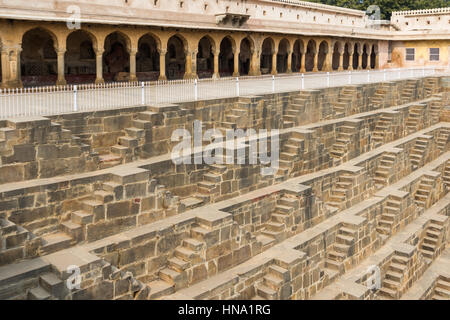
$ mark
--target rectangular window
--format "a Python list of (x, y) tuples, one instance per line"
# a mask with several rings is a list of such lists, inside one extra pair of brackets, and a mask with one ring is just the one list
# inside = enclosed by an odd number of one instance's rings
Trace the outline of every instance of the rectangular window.
[(406, 61), (415, 61), (415, 48), (406, 48)]
[(439, 61), (440, 59), (440, 49), (438, 48), (430, 48), (430, 55), (429, 60), (432, 61)]

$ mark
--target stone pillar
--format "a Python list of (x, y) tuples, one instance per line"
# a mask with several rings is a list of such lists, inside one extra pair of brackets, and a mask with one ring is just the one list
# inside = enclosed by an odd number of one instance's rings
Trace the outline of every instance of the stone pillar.
[(166, 58), (167, 50), (165, 49), (159, 49), (160, 61), (160, 74), (158, 80), (167, 80), (166, 71)]
[(234, 53), (234, 68), (233, 77), (239, 77), (239, 54), (240, 54), (239, 50), (235, 50)]
[(351, 71), (353, 70), (353, 66), (354, 52), (353, 47), (351, 48), (349, 48), (349, 65), (348, 70)]
[(323, 65), (322, 71), (332, 71), (332, 60), (333, 54), (330, 49), (329, 51), (328, 49), (328, 53), (327, 51), (324, 62), (324, 67)]
[(305, 73), (306, 71), (306, 52), (302, 53), (301, 54), (301, 62), (300, 71), (301, 73)]
[(316, 51), (314, 54), (314, 64), (312, 72), (313, 70), (313, 72), (317, 72), (319, 71), (318, 68), (318, 61), (319, 51)]
[(361, 70), (362, 68), (362, 52), (359, 52), (358, 50), (358, 65), (357, 70)]
[(277, 57), (278, 51), (276, 50), (275, 49), (272, 53), (272, 69), (271, 73), (272, 75), (276, 75), (277, 73)]
[(7, 87), (8, 73), (8, 52), (6, 49), (2, 49), (1, 52), (1, 59), (2, 77), (1, 88), (5, 88)]
[(292, 58), (293, 52), (288, 52), (287, 67), (287, 73), (292, 73)]
[(104, 51), (102, 50), (96, 50), (96, 78), (95, 83), (104, 83), (103, 74), (103, 55)]
[(256, 76), (261, 75), (260, 64), (260, 51), (256, 50), (253, 49), (251, 52), (251, 57), (250, 70), (249, 75), (252, 76)]
[(20, 56), (22, 49), (20, 44), (13, 46), (4, 46), (1, 52), (2, 62), (2, 81), (1, 86), (7, 88), (15, 88), (23, 86), (21, 79)]
[(129, 53), (130, 57), (129, 56), (130, 62), (130, 73), (129, 80), (130, 82), (134, 82), (138, 81), (136, 74), (136, 58), (137, 50), (135, 49), (131, 49)]
[(338, 51), (339, 55), (339, 62), (338, 71), (342, 71), (344, 70), (343, 66), (344, 62), (344, 54), (343, 50), (340, 50)]
[(197, 51), (186, 51), (185, 54), (186, 58), (185, 65), (185, 72), (184, 79), (193, 79), (197, 78), (196, 65), (196, 61)]
[(67, 83), (65, 79), (65, 65), (64, 61), (66, 49), (58, 49), (57, 52), (57, 66), (58, 74), (57, 78), (56, 85), (66, 85)]
[(220, 78), (219, 67), (219, 60), (220, 50), (216, 50), (215, 52), (214, 50), (214, 68), (213, 79), (217, 79)]

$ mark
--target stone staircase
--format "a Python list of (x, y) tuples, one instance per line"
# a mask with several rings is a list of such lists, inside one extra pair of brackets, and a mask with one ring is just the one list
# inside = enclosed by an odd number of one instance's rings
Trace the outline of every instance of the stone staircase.
[[(305, 141), (299, 136), (294, 135), (288, 138), (287, 142), (282, 146), (282, 150), (280, 154), (279, 165), (279, 169), (276, 175), (276, 181), (283, 181), (289, 178), (294, 169), (294, 164), (299, 162), (298, 160), (305, 147)], [(297, 169), (298, 175), (302, 172)]]
[(37, 246), (41, 240), (30, 232), (24, 228), (6, 219), (0, 219), (0, 266), (9, 263), (11, 263), (25, 257), (24, 254), (25, 247), (30, 240), (35, 239)]
[(414, 147), (412, 149), (409, 156), (411, 164), (412, 164), (412, 169), (415, 170), (424, 164), (425, 156), (427, 152), (426, 152), (430, 143), (432, 143), (433, 136), (419, 136), (415, 141)]
[(434, 94), (438, 93), (439, 85), (439, 79), (437, 78), (426, 78), (424, 81), (424, 92), (425, 98), (430, 97)]
[(352, 113), (351, 106), (357, 95), (357, 91), (355, 86), (345, 86), (341, 91), (339, 95), (338, 100), (333, 106), (333, 107), (335, 114), (335, 118), (339, 118), (344, 117), (351, 114)]
[(331, 192), (328, 203), (326, 201), (326, 205), (336, 208), (339, 210), (344, 210), (347, 206), (346, 201), (352, 194), (352, 189), (354, 185), (355, 181), (355, 177), (349, 174), (345, 174), (339, 176), (338, 180), (335, 185), (331, 188)]
[(383, 208), (383, 212), (379, 220), (377, 225), (376, 230), (379, 234), (386, 236), (390, 236), (394, 231), (394, 229), (398, 222), (399, 218), (401, 214), (401, 202), (393, 197), (391, 195)]
[(425, 259), (429, 264), (434, 259), (438, 252), (437, 251), (438, 247), (441, 242), (443, 237), (444, 227), (443, 222), (435, 220), (431, 220), (424, 232), (424, 236), (419, 246), (420, 253), (425, 257)]
[(406, 127), (407, 133), (408, 135), (416, 132), (420, 130), (423, 119), (424, 110), (425, 106), (423, 105), (415, 105), (410, 108), (407, 120), (406, 121)]
[(447, 191), (450, 189), (450, 162), (447, 162), (444, 169), (443, 180), (444, 185)]
[(142, 148), (146, 141), (146, 137), (151, 130), (156, 126), (159, 126), (163, 124), (163, 113), (159, 113), (150, 111), (138, 112), (137, 119), (133, 120), (133, 126), (125, 129), (126, 134), (118, 139), (118, 144), (111, 147), (111, 152), (110, 157), (112, 158), (116, 157), (118, 162), (120, 157), (122, 163), (128, 163), (136, 160), (141, 156), (143, 151)]
[(414, 197), (414, 201), (416, 205), (420, 207), (425, 209), (431, 206), (430, 201), (431, 192), (434, 186), (435, 182), (435, 180), (431, 177), (427, 175), (422, 178), (418, 188), (415, 193)]
[(274, 211), (271, 215), (271, 217), (269, 221), (265, 223), (264, 227), (261, 230), (261, 234), (257, 236), (257, 241), (261, 241), (264, 250), (276, 243), (283, 241), (286, 237), (286, 231), (293, 223), (292, 213), (297, 209), (298, 205), (296, 199), (283, 196), (278, 200)]
[(7, 127), (2, 127), (4, 128), (0, 128), (0, 165), (1, 163), (1, 157), (4, 156), (11, 156), (13, 153), (13, 149), (11, 146), (12, 144), (7, 142), (10, 142), (16, 138), (17, 138), (17, 133), (15, 128)]
[(226, 114), (224, 121), (220, 123), (219, 127), (226, 129), (234, 129), (238, 128), (245, 129), (248, 127), (248, 112), (249, 114), (250, 103), (244, 100), (244, 98), (240, 98), (239, 100), (231, 110), (231, 113)]
[(220, 194), (220, 184), (222, 181), (222, 175), (227, 171), (227, 165), (213, 164), (212, 165), (208, 165), (209, 169), (207, 173), (203, 174), (203, 181), (198, 182), (198, 195), (196, 196), (194, 195), (195, 198), (200, 198), (200, 199), (216, 194)]
[(337, 232), (335, 242), (332, 246), (331, 250), (327, 252), (326, 256), (325, 265), (326, 268), (340, 272), (344, 272), (344, 260), (348, 257), (352, 255), (351, 250), (357, 236), (358, 231), (351, 226), (347, 225), (343, 225)]
[(255, 285), (256, 292), (256, 296), (251, 300), (259, 300), (260, 297), (263, 300), (276, 300), (280, 299), (279, 293), (282, 287), (290, 278), (290, 272), (286, 269), (277, 265), (271, 265), (268, 269), (261, 282)]
[(388, 142), (386, 138), (387, 133), (389, 133), (389, 131), (393, 122), (393, 115), (388, 113), (383, 113), (380, 118), (376, 123), (374, 131), (372, 135), (372, 139), (374, 142), (374, 147), (377, 148), (381, 146), (385, 143)]
[(87, 230), (89, 225), (93, 224), (105, 219), (105, 204), (112, 202), (114, 199), (114, 195), (118, 188), (121, 188), (121, 184), (110, 181), (112, 182), (103, 182), (100, 190), (97, 190), (91, 195), (78, 200), (75, 206), (76, 210), (72, 211), (70, 215), (70, 219), (61, 223), (60, 228), (61, 232), (49, 236), (54, 246), (57, 246), (59, 250), (63, 248), (69, 247), (77, 243), (87, 240)]
[(386, 105), (386, 100), (391, 88), (389, 85), (385, 84), (381, 84), (378, 88), (374, 94), (369, 100), (370, 110), (374, 110), (384, 108)]
[(383, 299), (398, 299), (400, 296), (400, 292), (404, 278), (406, 271), (407, 273), (409, 258), (399, 253), (395, 253), (388, 267), (384, 278), (382, 282), (382, 287), (378, 290), (377, 294)]
[(350, 123), (346, 123), (338, 128), (337, 137), (334, 143), (331, 148), (330, 155), (334, 160), (334, 166), (339, 165), (348, 160), (348, 155), (349, 147), (352, 143), (353, 139), (351, 138), (356, 134), (357, 128), (354, 124)]
[(310, 92), (301, 91), (297, 97), (293, 98), (291, 103), (289, 103), (283, 113), (283, 128), (291, 128), (299, 125), (299, 120), (302, 115), (305, 111), (306, 104), (311, 101), (312, 96)]
[(438, 149), (442, 152), (445, 152), (446, 150), (447, 143), (449, 142), (450, 134), (450, 128), (442, 128), (439, 133), (438, 137), (437, 138), (437, 145)]
[(39, 276), (38, 282), (38, 286), (29, 290), (27, 294), (27, 300), (57, 300), (62, 299), (63, 294), (65, 290), (64, 286), (64, 282), (55, 274), (51, 272), (47, 272)]
[(415, 100), (417, 89), (417, 80), (407, 80), (407, 81), (405, 85), (402, 89), (400, 95), (400, 99), (401, 103), (399, 104), (404, 104), (409, 103)]
[(384, 187), (388, 186), (390, 183), (389, 179), (392, 175), (395, 162), (396, 158), (396, 154), (392, 152), (385, 152), (382, 157), (378, 166), (375, 172), (374, 183), (375, 181), (375, 186), (377, 189), (381, 189)]
[(441, 99), (437, 99), (433, 101), (430, 102), (430, 117), (432, 121), (432, 124), (435, 124), (440, 122), (440, 115), (443, 108), (442, 99), (441, 101), (442, 97)]
[(187, 269), (192, 268), (197, 265), (204, 262), (204, 252), (206, 249), (206, 238), (211, 237), (213, 231), (210, 227), (200, 224), (196, 227), (193, 227), (190, 231), (190, 237), (182, 240), (182, 244), (176, 248), (172, 257), (168, 259), (166, 267), (159, 271), (158, 278), (146, 284), (150, 287), (150, 299), (157, 299), (170, 294), (188, 285)]
[(433, 293), (431, 299), (434, 300), (446, 300), (446, 301), (450, 300), (450, 278), (448, 277), (440, 276), (436, 282)]

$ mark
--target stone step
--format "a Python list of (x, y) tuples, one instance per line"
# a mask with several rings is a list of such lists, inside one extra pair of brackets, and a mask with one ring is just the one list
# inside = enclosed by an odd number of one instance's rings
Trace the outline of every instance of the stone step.
[(199, 254), (197, 252), (185, 247), (177, 247), (174, 252), (175, 256), (176, 257), (182, 260), (189, 262), (193, 262), (193, 261), (198, 259), (199, 258)]
[(73, 222), (80, 225), (85, 225), (93, 222), (93, 214), (88, 213), (84, 211), (76, 211), (71, 214), (71, 218), (72, 222)]
[(130, 137), (124, 136), (126, 137), (119, 137), (119, 145), (124, 146), (128, 148), (136, 148), (138, 145), (138, 141), (136, 138)]
[(397, 291), (386, 287), (382, 287), (378, 292), (380, 295), (390, 297), (395, 299), (397, 294)]
[(77, 242), (82, 240), (83, 238), (83, 230), (81, 225), (70, 221), (66, 221), (66, 222), (61, 223), (61, 230), (66, 234), (70, 236), (73, 240), (77, 241)]
[(157, 299), (163, 296), (169, 295), (173, 293), (174, 293), (175, 289), (174, 290), (174, 285), (161, 280), (156, 280), (147, 284), (150, 289), (150, 293), (149, 298), (152, 299)]
[(187, 197), (189, 198), (182, 199), (180, 202), (181, 204), (185, 206), (186, 210), (190, 210), (196, 208), (200, 206), (204, 203), (203, 199), (198, 198), (194, 197)]
[(268, 287), (262, 284), (258, 284), (256, 287), (257, 291), (256, 289), (257, 294), (265, 299), (270, 300), (275, 300), (277, 297), (277, 292), (271, 288)]
[(50, 300), (51, 298), (51, 296), (49, 292), (39, 286), (38, 287), (31, 289), (28, 292), (28, 296), (26, 297), (30, 300)]
[(284, 283), (283, 279), (276, 276), (272, 274), (267, 274), (263, 277), (264, 285), (274, 290), (278, 290), (283, 284)]
[(283, 231), (285, 229), (285, 225), (282, 223), (277, 222), (273, 221), (270, 221), (265, 224), (267, 230), (278, 232)]
[(42, 244), (41, 251), (43, 255), (47, 254), (64, 249), (65, 249), (71, 246), (72, 238), (67, 235), (68, 234), (62, 233), (53, 233), (55, 234), (46, 235), (42, 237)]
[(184, 247), (193, 251), (198, 251), (202, 249), (204, 247), (205, 243), (196, 239), (190, 238), (186, 238), (188, 239), (183, 239), (182, 243), (183, 247)]
[(61, 297), (64, 291), (65, 285), (66, 284), (53, 273), (45, 273), (39, 277), (39, 285), (46, 291), (50, 294), (55, 297)]
[(114, 197), (113, 193), (103, 190), (98, 190), (94, 192), (94, 196), (95, 200), (96, 200), (103, 203), (108, 203), (114, 200)]
[(392, 280), (398, 283), (400, 283), (403, 276), (403, 274), (399, 272), (392, 270), (388, 270), (386, 273), (386, 275), (387, 279)]
[(128, 136), (129, 136), (132, 138), (139, 139), (143, 137), (145, 133), (144, 129), (133, 127), (129, 127), (131, 128), (126, 128), (125, 130)]
[(116, 155), (122, 156), (126, 156), (124, 155), (131, 153), (131, 149), (125, 146), (119, 145), (114, 145), (116, 146), (111, 147), (111, 152)]
[(221, 182), (222, 178), (222, 176), (217, 174), (211, 173), (206, 173), (203, 175), (204, 181), (210, 182), (215, 184), (216, 183)]
[(133, 126), (138, 129), (147, 130), (152, 129), (153, 125), (150, 121), (140, 120), (134, 120), (133, 122)]

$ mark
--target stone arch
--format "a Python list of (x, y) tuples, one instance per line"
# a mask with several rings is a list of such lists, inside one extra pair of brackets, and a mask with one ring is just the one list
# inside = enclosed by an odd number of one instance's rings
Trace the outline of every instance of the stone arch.
[(343, 45), (341, 42), (337, 41), (337, 43), (336, 41), (333, 48), (332, 63), (332, 70), (338, 70), (340, 66), (340, 57), (343, 50)]
[(362, 58), (362, 69), (367, 69), (368, 67), (368, 62), (369, 64), (368, 57), (369, 59), (368, 45), (366, 44), (363, 45)]
[(94, 82), (96, 75), (96, 57), (95, 48), (97, 48), (97, 40), (93, 34), (87, 31), (81, 29), (71, 32), (66, 39), (66, 51), (64, 60), (65, 66), (65, 77), (68, 83), (83, 83)]
[(308, 73), (309, 72), (313, 71), (314, 67), (314, 62), (316, 51), (316, 42), (312, 39), (308, 41), (308, 42), (306, 50), (305, 65), (305, 69)]
[(377, 67), (376, 64), (377, 49), (378, 49), (377, 45), (373, 44), (371, 47), (370, 62), (370, 67), (371, 69), (375, 69)]
[(219, 73), (221, 77), (231, 76), (234, 71), (234, 61), (235, 43), (234, 39), (229, 36), (225, 36), (220, 43), (219, 66)]
[(274, 52), (275, 46), (274, 40), (270, 37), (266, 37), (262, 43), (261, 49), (260, 68), (262, 74), (267, 74), (271, 73), (272, 69), (272, 57)]
[(279, 42), (279, 43), (277, 55), (277, 72), (280, 73), (285, 73), (289, 70), (287, 70), (288, 64), (288, 56), (290, 53), (290, 44), (288, 40), (284, 38)]
[(302, 40), (298, 39), (294, 42), (292, 56), (292, 72), (299, 72), (302, 66), (301, 67), (302, 55), (305, 53), (304, 48), (304, 44)]
[(353, 68), (355, 71), (358, 67), (359, 63), (360, 47), (361, 47), (359, 43), (354, 43), (353, 54), (353, 58), (352, 65), (353, 63)]
[(185, 73), (186, 63), (187, 40), (179, 34), (176, 34), (169, 38), (167, 43), (166, 64), (166, 70), (168, 80), (178, 79), (182, 79)]
[(214, 72), (214, 61), (215, 41), (208, 35), (206, 35), (200, 39), (198, 43), (197, 64), (197, 74), (199, 78), (211, 78)]
[(160, 72), (160, 56), (161, 42), (158, 37), (151, 33), (146, 33), (140, 37), (137, 44), (136, 63), (136, 74), (137, 78), (141, 81), (150, 81), (157, 80), (159, 76)]
[(241, 76), (244, 76), (249, 74), (251, 65), (252, 53), (255, 49), (255, 44), (253, 40), (249, 37), (248, 36), (244, 38), (243, 38), (240, 43), (239, 58), (239, 72)]
[(119, 81), (127, 79), (125, 73), (129, 73), (130, 69), (130, 56), (131, 42), (129, 37), (123, 33), (119, 31), (114, 31), (108, 35), (105, 39), (104, 45), (103, 64), (103, 76), (106, 81)]
[(44, 28), (39, 27), (35, 28), (32, 28), (25, 32), (22, 37), (22, 49), (20, 61), (22, 81), (25, 86), (46, 85), (52, 85), (56, 82), (57, 76), (57, 54), (56, 50), (58, 47), (57, 39), (54, 33)]
[(318, 63), (317, 67), (319, 71), (322, 71), (324, 68), (326, 57), (328, 53), (329, 49), (329, 45), (327, 41), (322, 41), (319, 46), (318, 58), (317, 63)]

